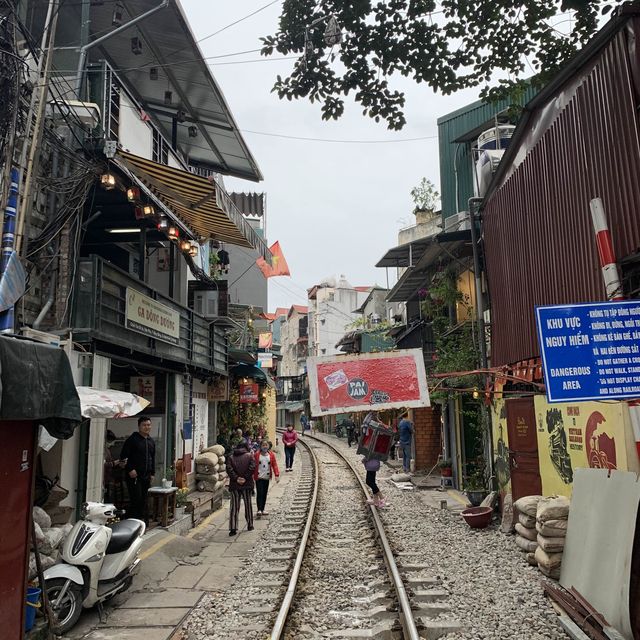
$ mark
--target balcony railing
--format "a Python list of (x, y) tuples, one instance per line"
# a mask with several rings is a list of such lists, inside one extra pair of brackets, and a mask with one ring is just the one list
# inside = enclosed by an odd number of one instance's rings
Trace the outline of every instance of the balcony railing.
[[(223, 328), (156, 291), (124, 271), (96, 256), (79, 260), (74, 300), (73, 328), (76, 340), (95, 339), (171, 362), (192, 367), (197, 370), (224, 374), (228, 373), (227, 343)], [(131, 329), (131, 313), (127, 314), (127, 290), (137, 296), (141, 294), (144, 304), (158, 303), (166, 308), (171, 317), (177, 320), (173, 338), (167, 338), (162, 329), (155, 331), (156, 338), (148, 334), (150, 329), (143, 324), (141, 328), (145, 333)]]

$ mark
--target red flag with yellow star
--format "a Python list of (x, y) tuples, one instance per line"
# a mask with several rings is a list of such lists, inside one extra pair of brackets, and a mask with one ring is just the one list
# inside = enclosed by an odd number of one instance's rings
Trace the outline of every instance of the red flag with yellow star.
[(288, 265), (280, 247), (279, 242), (275, 242), (270, 248), (273, 257), (272, 260), (272, 264), (270, 265), (261, 257), (256, 260), (257, 265), (265, 277), (266, 278), (277, 276), (290, 276), (290, 273)]

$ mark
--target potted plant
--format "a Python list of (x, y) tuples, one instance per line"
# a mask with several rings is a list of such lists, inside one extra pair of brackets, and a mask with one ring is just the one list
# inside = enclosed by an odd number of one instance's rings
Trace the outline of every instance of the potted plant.
[(167, 489), (173, 487), (173, 482), (175, 475), (175, 470), (173, 465), (166, 470), (165, 476), (162, 480), (162, 487)]
[(188, 504), (187, 497), (189, 493), (189, 488), (181, 488), (176, 493), (176, 511), (175, 515), (176, 519), (182, 517), (185, 513), (186, 508)]
[(452, 464), (450, 459), (444, 459), (438, 463), (438, 467), (440, 471), (442, 477), (448, 477), (446, 478), (452, 477)]
[(482, 468), (478, 468), (464, 478), (464, 487), (466, 495), (471, 505), (475, 507), (479, 506), (488, 494), (484, 472)]

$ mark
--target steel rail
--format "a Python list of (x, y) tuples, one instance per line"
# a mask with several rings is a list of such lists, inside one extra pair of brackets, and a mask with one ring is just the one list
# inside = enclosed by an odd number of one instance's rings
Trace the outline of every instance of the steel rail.
[[(420, 640), (420, 636), (413, 616), (410, 601), (392, 551), (381, 519), (375, 506), (369, 504), (377, 535), (383, 550), (385, 564), (398, 598), (400, 620), (403, 630), (404, 640)], [(324, 444), (333, 450), (351, 469), (359, 483), (365, 496), (368, 496), (366, 485), (358, 471), (339, 449), (325, 439), (312, 436), (306, 436)]]
[(284, 596), (270, 635), (271, 640), (278, 640), (283, 637), (285, 624), (294, 598), (297, 587), (302, 564), (308, 543), (317, 503), (319, 484), (319, 468), (317, 459), (310, 446), (300, 439), (298, 441), (308, 450), (313, 467), (313, 475), (314, 479), (313, 488), (307, 519), (287, 589)]

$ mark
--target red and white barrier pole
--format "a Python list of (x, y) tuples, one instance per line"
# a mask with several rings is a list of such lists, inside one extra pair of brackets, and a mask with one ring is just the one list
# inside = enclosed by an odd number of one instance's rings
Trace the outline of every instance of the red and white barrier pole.
[[(602, 201), (599, 197), (590, 201), (590, 206), (601, 268), (604, 281), (607, 298), (613, 301), (624, 299), (622, 287), (619, 276), (614, 250)], [(640, 400), (630, 400), (628, 404), (630, 417), (638, 456), (640, 459)]]
[(602, 201), (600, 198), (591, 199), (590, 206), (593, 225), (596, 237), (596, 241), (606, 294), (608, 300), (620, 300), (624, 299), (611, 237)]

